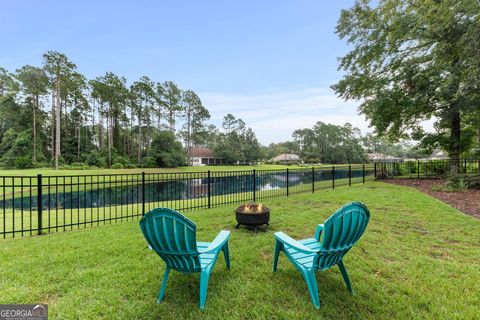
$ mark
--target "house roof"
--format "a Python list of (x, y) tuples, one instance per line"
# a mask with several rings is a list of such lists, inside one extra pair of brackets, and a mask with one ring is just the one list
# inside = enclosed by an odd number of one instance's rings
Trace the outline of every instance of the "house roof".
[(372, 161), (373, 160), (400, 160), (400, 158), (395, 157), (381, 153), (368, 153), (368, 159)]
[(191, 147), (189, 153), (191, 157), (208, 158), (215, 158), (214, 153), (211, 149), (204, 147)]
[(271, 159), (274, 161), (296, 161), (300, 160), (300, 157), (298, 155), (294, 154), (288, 154), (284, 153), (286, 154), (281, 154)]

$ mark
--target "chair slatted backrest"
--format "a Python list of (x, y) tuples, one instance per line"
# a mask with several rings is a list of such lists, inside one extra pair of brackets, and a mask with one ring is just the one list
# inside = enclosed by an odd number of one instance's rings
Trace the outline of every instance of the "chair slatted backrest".
[(336, 265), (351, 248), (360, 238), (365, 230), (369, 221), (370, 213), (367, 207), (363, 204), (359, 202), (352, 202), (339, 209), (326, 220), (324, 224), (324, 228), (320, 239), (316, 239), (321, 242), (321, 250), (316, 262), (317, 269), (327, 269), (334, 265)]
[(178, 212), (167, 208), (158, 208), (150, 211), (141, 219), (140, 224), (141, 229), (147, 241), (152, 248), (165, 262), (169, 267), (182, 272), (196, 272), (200, 271), (200, 263), (196, 240), (196, 225), (191, 221)]

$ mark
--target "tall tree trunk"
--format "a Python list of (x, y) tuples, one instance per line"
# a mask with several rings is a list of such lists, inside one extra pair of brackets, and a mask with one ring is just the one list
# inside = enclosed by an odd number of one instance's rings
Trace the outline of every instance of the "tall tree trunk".
[[(66, 101), (62, 101), (63, 105), (64, 108), (60, 110), (60, 124), (62, 125), (63, 122), (63, 136), (62, 134), (60, 138), (61, 142), (61, 146), (65, 147), (64, 148), (64, 160), (66, 161), (68, 157), (68, 153), (66, 146), (67, 145), (66, 143), (62, 143), (62, 140), (66, 140), (64, 139), (69, 136), (68, 129), (65, 123), (68, 119), (67, 120), (68, 111), (68, 107)], [(65, 121), (62, 120), (66, 119), (65, 120)]]
[(55, 90), (52, 90), (52, 98), (51, 96), (52, 101), (51, 120), (52, 121), (51, 126), (51, 159), (54, 159), (55, 157), (55, 112)]
[[(92, 119), (91, 136), (91, 140), (95, 146), (95, 102), (92, 109)], [(88, 149), (88, 145), (87, 143), (87, 147)], [(97, 137), (98, 139), (98, 136)], [(98, 144), (97, 145), (98, 147)]]
[(138, 118), (138, 141), (137, 158), (137, 163), (140, 164), (142, 147), (142, 137), (141, 124), (140, 115)]
[(449, 155), (451, 163), (450, 164), (450, 169), (452, 174), (459, 174), (460, 165), (459, 160), (460, 162), (460, 152), (461, 124), (461, 120), (460, 113), (457, 108), (452, 112), (451, 121), (450, 143), (449, 148)]
[(112, 132), (111, 127), (112, 129), (111, 122), (111, 121), (108, 116), (107, 119), (107, 139), (108, 157), (108, 164), (110, 168), (111, 164), (111, 138)]
[(129, 145), (128, 152), (130, 158), (133, 158), (134, 152), (134, 142), (135, 137), (133, 133), (134, 132), (133, 129), (134, 113), (132, 109), (131, 108), (130, 115), (130, 120), (129, 118), (130, 126), (130, 132), (132, 135), (129, 140), (130, 141)]
[(478, 158), (478, 171), (480, 174), (480, 125), (477, 129), (477, 149), (478, 147), (476, 155)]
[(98, 142), (99, 150), (102, 151), (104, 147), (103, 140), (103, 128), (102, 128), (104, 120), (103, 118), (102, 111), (102, 103), (101, 106), (99, 108), (99, 112), (98, 131)]
[(36, 161), (36, 150), (37, 146), (36, 141), (36, 110), (38, 107), (39, 99), (37, 94), (32, 100), (33, 104), (33, 147), (33, 153), (32, 162), (35, 163)]
[(60, 141), (61, 137), (60, 124), (61, 103), (60, 94), (60, 84), (59, 79), (57, 79), (56, 84), (56, 94), (55, 101), (56, 99), (55, 106), (56, 104), (55, 113), (55, 122), (56, 120), (55, 127), (55, 169), (58, 170), (58, 165), (60, 153)]
[(80, 162), (80, 153), (81, 137), (81, 127), (79, 124), (78, 129), (77, 146), (77, 162)]
[(169, 112), (169, 121), (170, 131), (173, 133), (175, 133), (175, 117), (174, 112), (175, 111), (171, 110)]

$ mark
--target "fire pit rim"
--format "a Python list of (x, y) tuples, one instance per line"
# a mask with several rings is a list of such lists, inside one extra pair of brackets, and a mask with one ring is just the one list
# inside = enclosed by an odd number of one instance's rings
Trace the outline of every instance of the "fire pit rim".
[[(260, 203), (254, 202), (248, 202), (250, 203), (245, 203), (237, 207), (234, 211), (235, 213), (253, 215), (260, 215), (270, 213), (270, 209), (266, 206)], [(242, 209), (249, 205), (253, 205), (257, 206), (261, 205), (262, 206), (262, 210), (260, 211), (244, 212), (246, 211), (239, 209), (242, 208)]]
[(234, 210), (236, 217), (237, 224), (236, 228), (239, 228), (240, 225), (250, 226), (254, 227), (256, 232), (257, 226), (265, 225), (269, 225), (270, 213), (270, 209), (262, 204), (262, 211), (258, 212), (250, 213), (245, 213), (240, 210), (240, 208), (244, 207), (249, 204), (260, 205), (257, 203), (247, 203), (241, 205)]

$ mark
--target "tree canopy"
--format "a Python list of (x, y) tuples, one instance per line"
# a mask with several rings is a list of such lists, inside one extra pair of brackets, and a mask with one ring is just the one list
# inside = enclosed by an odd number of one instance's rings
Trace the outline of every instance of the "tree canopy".
[[(383, 0), (373, 3), (367, 0), (358, 0), (352, 8), (342, 11), (336, 31), (340, 38), (346, 39), (352, 50), (340, 59), (340, 68), (346, 72), (344, 78), (332, 87), (342, 98), (360, 100), (359, 111), (369, 119), (379, 135), (391, 138), (427, 138), (432, 143), (439, 143), (446, 149), (452, 159), (452, 172), (458, 172), (458, 160), (462, 153), (468, 150), (469, 139), (462, 139), (462, 133), (467, 125), (478, 126), (478, 122), (471, 124), (466, 122), (470, 114), (479, 110), (480, 63), (480, 2), (468, 0), (411, 0), (407, 1)], [(435, 125), (438, 134), (426, 135), (421, 128), (421, 121), (433, 118), (436, 120)]]
[(250, 162), (258, 161), (260, 156), (256, 151), (259, 146), (253, 130), (245, 128), (244, 122), (231, 115), (238, 123), (243, 123), (243, 128), (235, 133), (231, 132), (228, 139), (213, 124), (209, 123), (210, 113), (194, 90), (184, 90), (172, 81), (157, 82), (144, 75), (130, 84), (126, 78), (109, 71), (93, 79), (88, 79), (80, 73), (75, 64), (65, 54), (55, 51), (48, 51), (43, 56), (43, 65), (39, 67), (26, 65), (12, 73), (0, 67), (0, 165), (6, 167), (59, 166), (77, 166), (83, 163), (93, 166), (167, 166), (188, 164), (185, 150), (179, 151), (178, 147), (186, 149), (195, 146), (214, 146), (218, 141), (237, 143), (233, 136), (237, 134), (242, 142), (241, 154), (235, 153), (225, 156), (233, 161)]

